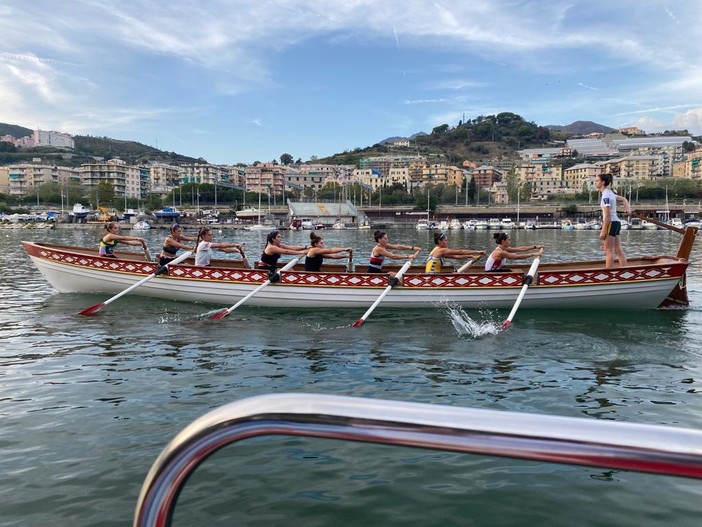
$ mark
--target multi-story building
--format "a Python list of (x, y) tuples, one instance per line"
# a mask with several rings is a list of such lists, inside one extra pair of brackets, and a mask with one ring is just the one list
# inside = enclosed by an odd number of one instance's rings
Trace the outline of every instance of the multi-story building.
[(394, 167), (390, 169), (387, 179), (387, 185), (393, 185), (398, 184), (404, 186), (407, 191), (411, 191), (412, 184), (408, 167)]
[(338, 166), (334, 165), (318, 164), (309, 164), (305, 165), (298, 165), (287, 169), (287, 181), (291, 186), (301, 188), (310, 188), (316, 191), (322, 188), (327, 181), (334, 181), (341, 177), (341, 173)]
[(492, 187), (494, 183), (502, 180), (503, 172), (492, 166), (483, 165), (473, 169), (473, 176), (477, 189), (483, 188), (487, 189)]
[(125, 161), (116, 158), (103, 162), (86, 163), (82, 165), (82, 181), (83, 185), (89, 188), (93, 188), (104, 182), (112, 185), (116, 197), (123, 197), (135, 199), (140, 199), (144, 197), (142, 193), (142, 174), (138, 167), (127, 165)]
[(672, 164), (671, 171), (664, 170), (665, 161), (662, 155), (629, 155), (601, 162), (605, 172), (618, 173), (618, 177), (630, 180), (640, 181), (649, 180), (654, 177), (658, 176), (669, 175), (672, 173)]
[(33, 140), (34, 146), (51, 146), (61, 148), (75, 149), (75, 144), (72, 135), (66, 133), (53, 131), (49, 131), (35, 130), (33, 133)]
[(255, 166), (249, 166), (245, 168), (245, 184), (246, 192), (259, 192), (263, 194), (272, 195), (282, 194), (286, 184), (288, 169), (287, 167), (270, 163), (262, 163)]
[(55, 183), (60, 186), (64, 186), (70, 182), (80, 181), (80, 169), (48, 165), (28, 164), (17, 164), (6, 167), (7, 179), (6, 187), (9, 194), (18, 195), (35, 193), (36, 188), (47, 183)]
[(363, 186), (372, 190), (375, 191), (387, 184), (387, 179), (381, 174), (379, 170), (370, 168), (356, 168), (352, 174), (352, 179), (358, 182)]
[(462, 186), (463, 180), (463, 170), (457, 167), (440, 164), (432, 164), (434, 165), (425, 166), (422, 170), (421, 185), (432, 184), (443, 184), (451, 186)]
[(587, 188), (588, 189), (593, 188), (594, 180), (596, 175), (602, 173), (603, 168), (600, 162), (594, 164), (586, 163), (577, 164), (567, 169), (563, 173), (563, 178), (569, 188), (573, 189), (574, 193), (578, 193)]
[(162, 194), (167, 194), (180, 185), (181, 174), (179, 167), (162, 163), (154, 163), (149, 166), (149, 185), (151, 192)]
[(672, 176), (676, 178), (694, 179), (698, 179), (702, 178), (702, 148), (700, 148), (686, 155), (684, 160), (673, 163), (673, 171)]

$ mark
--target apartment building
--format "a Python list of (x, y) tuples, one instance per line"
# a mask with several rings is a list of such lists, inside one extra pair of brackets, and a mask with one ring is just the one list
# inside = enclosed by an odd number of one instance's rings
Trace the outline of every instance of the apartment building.
[(463, 170), (457, 167), (441, 164), (433, 164), (422, 168), (421, 185), (432, 184), (443, 184), (451, 186), (462, 186), (463, 180)]
[(246, 192), (259, 192), (263, 194), (270, 195), (282, 194), (286, 185), (287, 177), (289, 171), (288, 167), (271, 163), (262, 163), (255, 166), (248, 166), (244, 169), (245, 175), (245, 184)]
[(33, 146), (51, 146), (60, 148), (75, 149), (75, 144), (73, 138), (70, 134), (61, 132), (51, 131), (35, 130), (33, 133)]
[(25, 163), (4, 167), (2, 180), (0, 184), (9, 194), (16, 195), (28, 194), (33, 193), (38, 186), (49, 183), (55, 183), (61, 186), (65, 186), (70, 182), (81, 182), (81, 170), (76, 168), (63, 167)]
[(569, 188), (574, 190), (574, 194), (582, 191), (586, 188), (588, 189), (593, 188), (594, 180), (595, 176), (603, 172), (602, 164), (598, 162), (594, 164), (586, 163), (577, 164), (567, 169), (563, 173), (563, 178)]
[(491, 188), (495, 182), (500, 182), (505, 174), (494, 166), (482, 165), (473, 170), (473, 177), (477, 188)]
[(164, 195), (169, 193), (175, 188), (179, 186), (181, 177), (180, 167), (175, 166), (162, 163), (154, 163), (149, 166), (149, 181), (150, 191), (156, 193)]
[[(101, 162), (87, 163), (82, 165), (82, 181), (83, 185), (89, 188), (97, 187), (100, 183), (109, 183), (113, 187), (116, 197), (124, 197), (128, 198), (139, 199), (144, 197), (143, 189), (148, 187), (148, 171), (143, 171), (138, 167), (131, 166), (121, 159), (112, 159), (105, 162)], [(142, 178), (147, 180), (142, 184)]]

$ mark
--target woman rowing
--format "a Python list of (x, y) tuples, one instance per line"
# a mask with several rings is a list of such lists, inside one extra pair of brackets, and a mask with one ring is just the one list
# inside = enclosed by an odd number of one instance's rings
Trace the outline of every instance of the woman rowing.
[[(422, 249), (418, 247), (394, 244), (390, 244), (387, 234), (377, 229), (374, 233), (374, 237), (376, 244), (371, 253), (367, 273), (381, 273), (393, 275), (394, 277), (395, 273), (383, 270), (382, 268), (385, 258), (398, 260), (411, 258), (417, 255)], [(413, 254), (399, 254), (391, 252), (387, 249), (398, 250), (417, 251)]]
[(163, 266), (171, 262), (175, 259), (179, 249), (194, 251), (196, 247), (190, 246), (181, 242), (186, 241), (195, 242), (197, 238), (182, 234), (182, 229), (180, 225), (175, 222), (170, 228), (170, 233), (164, 241), (160, 256), (159, 257), (159, 265)]
[(99, 255), (104, 257), (117, 258), (114, 251), (118, 243), (122, 243), (128, 245), (137, 246), (141, 245), (146, 252), (147, 248), (146, 243), (144, 239), (139, 237), (119, 235), (119, 223), (112, 221), (105, 224), (105, 229), (107, 232), (100, 241), (99, 248)]
[(243, 246), (245, 244), (238, 244), (231, 242), (212, 242), (213, 236), (210, 227), (203, 227), (200, 230), (196, 239), (196, 247), (195, 266), (209, 266), (211, 262), (212, 249), (217, 249), (228, 253), (239, 252), (244, 259), (245, 257)]
[(449, 242), (447, 236), (444, 232), (434, 232), (434, 238), (435, 248), (430, 252), (425, 269), (425, 273), (437, 273), (441, 272), (445, 258), (452, 259), (460, 259), (480, 257), (485, 254), (485, 251), (472, 250), (468, 249), (450, 249), (448, 246)]
[(311, 244), (306, 253), (305, 264), (305, 271), (312, 271), (317, 272), (321, 270), (321, 267), (325, 258), (336, 259), (344, 258), (353, 251), (350, 247), (340, 248), (324, 248), (324, 240), (313, 231), (310, 235)]
[[(493, 236), (498, 247), (489, 255), (485, 265), (485, 270), (492, 272), (509, 272), (510, 270), (503, 267), (506, 260), (523, 259), (540, 256), (539, 250), (544, 248), (544, 244), (525, 246), (511, 247), (509, 235), (503, 232), (493, 234)], [(537, 252), (528, 252), (535, 250)]]
[(282, 238), (279, 230), (273, 230), (267, 236), (266, 241), (266, 245), (261, 255), (260, 260), (257, 265), (258, 269), (266, 270), (270, 272), (275, 272), (279, 258), (283, 255), (291, 255), (300, 256), (305, 255), (309, 247), (307, 246), (300, 246), (286, 245), (282, 243)]

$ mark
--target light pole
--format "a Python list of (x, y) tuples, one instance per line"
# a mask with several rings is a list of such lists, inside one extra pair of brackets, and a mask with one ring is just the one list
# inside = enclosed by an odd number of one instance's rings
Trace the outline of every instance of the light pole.
[(520, 218), (520, 189), (518, 185), (517, 200), (517, 227), (519, 226)]
[(465, 205), (468, 206), (468, 178), (467, 176), (465, 177), (466, 181), (465, 186), (466, 184), (465, 195)]

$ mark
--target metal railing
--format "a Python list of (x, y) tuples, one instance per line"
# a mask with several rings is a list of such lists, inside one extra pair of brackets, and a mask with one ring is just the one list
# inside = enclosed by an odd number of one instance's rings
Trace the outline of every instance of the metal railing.
[(133, 526), (170, 526), (177, 498), (187, 479), (206, 458), (225, 446), (243, 439), (265, 435), (303, 436), (405, 446), (642, 472), (702, 479), (702, 431), (654, 425), (645, 425), (579, 418), (563, 417), (348, 397), (308, 394), (278, 394), (253, 397), (225, 405), (198, 418), (177, 435), (161, 453), (150, 470), (142, 487), (134, 517)]

